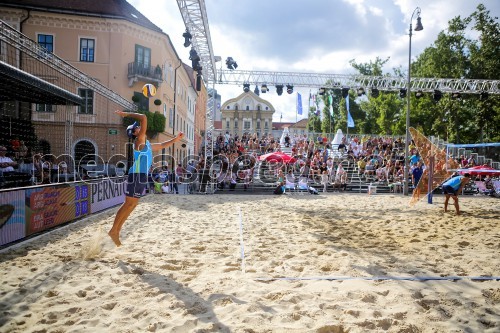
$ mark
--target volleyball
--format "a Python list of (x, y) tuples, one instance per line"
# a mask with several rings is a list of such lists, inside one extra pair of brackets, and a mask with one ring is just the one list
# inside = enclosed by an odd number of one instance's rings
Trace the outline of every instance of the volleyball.
[(156, 92), (156, 87), (152, 84), (145, 84), (142, 89), (142, 92), (145, 97), (149, 98), (155, 96)]

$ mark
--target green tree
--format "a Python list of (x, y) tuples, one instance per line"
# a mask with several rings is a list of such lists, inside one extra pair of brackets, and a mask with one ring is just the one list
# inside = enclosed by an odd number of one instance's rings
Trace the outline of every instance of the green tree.
[[(443, 78), (461, 78), (497, 80), (500, 75), (500, 28), (497, 17), (492, 18), (484, 5), (480, 4), (470, 16), (463, 18), (459, 16), (450, 20), (447, 29), (439, 33), (437, 39), (419, 55), (411, 65), (412, 77)], [(500, 101), (497, 95), (483, 96), (476, 94), (462, 94), (462, 98), (452, 99), (449, 93), (444, 93), (440, 101), (435, 101), (431, 94), (426, 93), (423, 98), (416, 98), (413, 90), (410, 96), (410, 124), (427, 136), (438, 136), (450, 142), (464, 143), (500, 141)], [(364, 133), (404, 135), (406, 128), (407, 99), (400, 99), (398, 94), (394, 92), (380, 91), (379, 95), (355, 99), (359, 104), (360, 114), (356, 114), (356, 103), (350, 103), (351, 113), (355, 119), (357, 131)], [(362, 75), (380, 76), (387, 75), (405, 77), (406, 69), (401, 66), (393, 69), (393, 74), (383, 74), (382, 68), (388, 62), (378, 57), (373, 61), (366, 63), (356, 63), (354, 59), (349, 62)], [(341, 103), (339, 115), (342, 119), (336, 120), (335, 127), (345, 128), (345, 106)]]
[(314, 106), (315, 107), (310, 107), (309, 112), (308, 118), (307, 129), (310, 132), (318, 133), (321, 132), (321, 121), (320, 117), (316, 113), (316, 107)]
[[(427, 77), (451, 78), (498, 79), (500, 72), (500, 30), (498, 22), (490, 16), (484, 5), (478, 5), (477, 10), (468, 17), (464, 19), (457, 17), (449, 21), (449, 26), (447, 30), (440, 33), (434, 44), (424, 50), (424, 51), (412, 65), (412, 76)], [(437, 135), (453, 142), (468, 142), (493, 141), (498, 138), (499, 99), (495, 96), (482, 100), (476, 95), (463, 96), (464, 100), (452, 100), (449, 95), (445, 95), (439, 102), (430, 105), (426, 103), (425, 108), (420, 106), (412, 107), (412, 116), (432, 124), (425, 135)], [(479, 33), (479, 39), (472, 39), (465, 37), (468, 29), (474, 30)], [(438, 123), (447, 120), (446, 127)]]
[(369, 63), (359, 63), (359, 64), (355, 62), (355, 59), (351, 59), (348, 63), (362, 75), (373, 76), (383, 76), (383, 72), (382, 69), (384, 65), (388, 62), (390, 58), (389, 57), (384, 60), (383, 60), (378, 57), (377, 57), (374, 62), (370, 61)]

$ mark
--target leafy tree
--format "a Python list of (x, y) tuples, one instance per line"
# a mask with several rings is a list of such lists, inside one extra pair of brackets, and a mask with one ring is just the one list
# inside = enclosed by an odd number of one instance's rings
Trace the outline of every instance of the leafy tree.
[(390, 58), (389, 57), (384, 60), (383, 60), (378, 57), (377, 57), (374, 62), (370, 61), (369, 63), (361, 63), (359, 64), (355, 62), (355, 59), (350, 60), (349, 62), (351, 66), (357, 70), (358, 70), (361, 75), (374, 76), (382, 76), (383, 74), (382, 67), (388, 62)]
[[(500, 26), (496, 17), (492, 18), (484, 5), (480, 4), (470, 16), (463, 18), (459, 16), (450, 20), (448, 28), (440, 32), (435, 42), (421, 53), (411, 65), (412, 77), (445, 78), (461, 78), (497, 80), (500, 74)], [(450, 142), (500, 142), (500, 102), (497, 95), (490, 95), (487, 99), (476, 94), (463, 94), (461, 99), (452, 99), (449, 93), (444, 95), (437, 103), (428, 92), (423, 98), (416, 99), (413, 91), (410, 97), (410, 124), (428, 136), (432, 135), (441, 137)], [(358, 130), (365, 133), (396, 134), (404, 134), (406, 130), (406, 116), (407, 108), (406, 99), (400, 99), (397, 93), (381, 91), (378, 96), (358, 99), (361, 113), (354, 115), (355, 110), (354, 103), (349, 104)], [(378, 57), (372, 63), (356, 63), (354, 59), (349, 62), (360, 74), (376, 76), (384, 75), (382, 69), (389, 59), (383, 60)], [(393, 69), (393, 76), (405, 76), (405, 68), (401, 67)], [(335, 126), (346, 126), (341, 120)], [(472, 30), (474, 37), (470, 37), (469, 30)]]

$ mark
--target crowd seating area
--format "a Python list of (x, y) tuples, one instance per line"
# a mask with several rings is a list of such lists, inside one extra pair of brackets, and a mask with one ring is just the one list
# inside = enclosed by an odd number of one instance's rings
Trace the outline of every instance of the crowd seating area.
[[(179, 188), (188, 193), (252, 193), (273, 192), (279, 184), (288, 193), (310, 192), (314, 189), (320, 192), (387, 193), (402, 193), (405, 179), (404, 170), (404, 141), (400, 138), (372, 136), (344, 138), (340, 144), (333, 146), (324, 138), (293, 135), (280, 144), (280, 140), (268, 134), (258, 139), (256, 134), (239, 137), (221, 133), (214, 142), (214, 157), (209, 166), (204, 166), (205, 156), (199, 156), (199, 161), (192, 161), (187, 165), (179, 165), (170, 172), (165, 166), (162, 170), (152, 169), (150, 177), (152, 192), (159, 193), (179, 193)], [(35, 152), (16, 137), (8, 141), (4, 140), (0, 146), (0, 162), (3, 155), (12, 161), (12, 166), (0, 165), (0, 188), (19, 187), (47, 183), (63, 182), (84, 179), (85, 175), (77, 174), (64, 163), (51, 161), (50, 156)], [(495, 195), (500, 193), (499, 180), (495, 178), (476, 177), (464, 191), (469, 194), (476, 193)], [(414, 188), (413, 169), (418, 167), (425, 168), (412, 140), (409, 146), (411, 168), (408, 174), (410, 191)], [(281, 152), (292, 157), (291, 163), (269, 160), (260, 161), (261, 155), (273, 152)], [(469, 154), (455, 157), (463, 169), (477, 165), (476, 156)]]

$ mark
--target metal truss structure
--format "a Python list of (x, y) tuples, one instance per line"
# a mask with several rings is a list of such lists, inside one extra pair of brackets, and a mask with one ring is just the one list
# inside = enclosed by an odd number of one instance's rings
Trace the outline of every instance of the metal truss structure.
[(0, 41), (13, 46), (18, 51), (36, 59), (42, 64), (80, 84), (104, 96), (106, 96), (112, 101), (126, 109), (131, 110), (136, 110), (137, 106), (125, 99), (117, 93), (111, 90), (100, 83), (74, 67), (62, 59), (53, 54), (49, 53), (41, 46), (23, 34), (7, 25), (6, 23), (0, 21)]
[[(242, 85), (246, 83), (253, 85), (284, 85), (289, 84), (295, 87), (322, 88), (330, 89), (353, 88), (373, 88), (382, 91), (398, 91), (401, 89), (407, 89), (407, 77), (350, 75), (311, 73), (283, 72), (228, 70), (219, 70), (217, 84), (231, 84)], [(416, 77), (411, 79), (411, 91), (432, 92), (437, 89), (443, 93), (456, 93), (479, 94), (483, 93), (496, 94), (500, 94), (500, 81), (494, 80), (454, 79), (430, 78), (420, 78)]]
[(203, 78), (206, 83), (215, 81), (216, 75), (215, 56), (214, 58), (206, 9), (204, 0), (177, 0), (177, 3), (186, 28), (192, 36), (191, 42), (193, 47), (197, 52), (201, 59), (200, 61), (202, 68)]
[(203, 78), (206, 84), (212, 83), (213, 87), (211, 91), (207, 86), (208, 96), (206, 110), (205, 148), (205, 165), (208, 165), (207, 160), (211, 161), (213, 154), (213, 132), (214, 126), (213, 122), (215, 109), (215, 93), (216, 71), (215, 58), (213, 52), (205, 4), (204, 0), (176, 0), (187, 30), (192, 35), (191, 42), (193, 47), (197, 52), (200, 58), (200, 63), (202, 67)]

